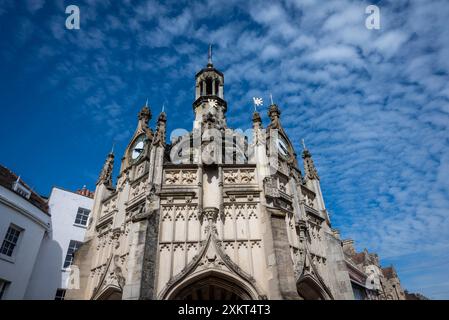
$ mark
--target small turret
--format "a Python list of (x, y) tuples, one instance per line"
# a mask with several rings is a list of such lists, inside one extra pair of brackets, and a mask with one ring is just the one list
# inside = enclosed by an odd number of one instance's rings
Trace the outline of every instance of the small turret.
[(167, 116), (164, 110), (160, 113), (160, 114), (158, 118), (156, 132), (153, 141), (153, 145), (161, 146), (165, 146), (166, 138), (166, 128)]
[(97, 182), (97, 186), (101, 184), (103, 184), (107, 186), (108, 187), (112, 187), (112, 176), (114, 161), (114, 157), (113, 148), (110, 153), (108, 155), (101, 171)]
[(319, 177), (310, 152), (306, 147), (304, 140), (305, 139), (302, 139), (303, 149), (302, 157), (304, 162), (304, 165), (305, 175), (307, 179), (314, 180), (314, 179), (319, 180)]

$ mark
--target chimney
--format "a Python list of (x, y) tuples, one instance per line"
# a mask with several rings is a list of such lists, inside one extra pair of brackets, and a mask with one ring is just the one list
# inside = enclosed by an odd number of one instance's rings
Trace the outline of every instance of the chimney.
[(77, 190), (75, 193), (76, 193), (83, 196), (91, 198), (94, 198), (94, 192), (91, 191), (87, 189), (86, 185), (84, 185), (82, 189)]

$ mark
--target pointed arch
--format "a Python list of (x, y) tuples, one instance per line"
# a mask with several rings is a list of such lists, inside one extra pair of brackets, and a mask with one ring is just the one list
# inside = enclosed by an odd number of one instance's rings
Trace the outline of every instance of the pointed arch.
[[(164, 300), (176, 297), (173, 293), (183, 287), (187, 284), (203, 278), (214, 277), (230, 283), (234, 283), (236, 288), (241, 288), (245, 294), (242, 293), (241, 296), (250, 299), (265, 299), (266, 297), (259, 288), (254, 278), (247, 274), (224, 253), (220, 245), (217, 244), (214, 232), (209, 232), (208, 237), (202, 244), (200, 251), (184, 269), (176, 276), (170, 280), (168, 282), (162, 290), (158, 299)], [(200, 262), (206, 255), (208, 250), (216, 251), (217, 257), (213, 257), (214, 260), (218, 258), (222, 267), (218, 268), (207, 268), (200, 271), (198, 268)]]
[(232, 275), (214, 270), (204, 270), (204, 271), (186, 279), (175, 287), (172, 291), (168, 293), (165, 299), (170, 300), (253, 300), (258, 298), (255, 292), (249, 286), (239, 279)]
[(122, 289), (116, 286), (107, 286), (107, 287), (97, 294), (95, 298), (92, 299), (96, 300), (122, 300)]
[(297, 290), (299, 295), (305, 300), (330, 300), (331, 296), (327, 292), (326, 288), (321, 285), (320, 282), (310, 275), (303, 275), (297, 282)]

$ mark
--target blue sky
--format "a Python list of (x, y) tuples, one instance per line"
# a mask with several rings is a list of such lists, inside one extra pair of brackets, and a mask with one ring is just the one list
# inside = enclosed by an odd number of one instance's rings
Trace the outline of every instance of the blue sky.
[[(20, 175), (40, 193), (48, 195), (53, 185), (73, 190), (86, 185), (92, 189), (106, 155), (115, 140), (117, 153), (121, 155), (136, 126), (136, 114), (148, 98), (155, 117), (166, 104), (169, 131), (178, 128), (191, 129), (194, 73), (206, 64), (208, 43), (214, 44), (214, 63), (225, 75), (225, 97), (228, 102), (228, 125), (244, 129), (251, 125), (252, 96), (263, 96), (267, 102), (270, 91), (282, 110), (282, 122), (300, 154), (300, 139), (304, 138), (315, 159), (333, 226), (341, 230), (342, 237), (356, 239), (358, 249), (368, 248), (379, 253), (384, 265), (395, 263), (404, 287), (435, 298), (449, 298), (449, 107), (449, 34), (446, 20), (449, 15), (449, 3), (445, 1), (404, 0), (384, 1), (221, 1), (217, 0), (189, 1), (124, 1), (0, 0), (0, 162)], [(375, 3), (381, 9), (381, 30), (365, 29), (365, 6)], [(81, 30), (65, 29), (65, 7), (71, 4), (79, 5), (81, 12)], [(264, 121), (267, 124), (266, 109), (262, 109)]]

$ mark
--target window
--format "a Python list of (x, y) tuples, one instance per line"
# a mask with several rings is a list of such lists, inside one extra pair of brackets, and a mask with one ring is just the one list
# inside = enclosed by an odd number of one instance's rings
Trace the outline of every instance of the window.
[(3, 241), (0, 251), (0, 253), (5, 255), (11, 257), (15, 248), (17, 245), (21, 230), (16, 227), (12, 225), (10, 225), (7, 231), (7, 233)]
[(212, 95), (212, 78), (207, 78), (206, 81), (206, 95)]
[(355, 300), (364, 300), (366, 299), (366, 295), (365, 290), (364, 288), (354, 283), (351, 283), (354, 295)]
[(29, 199), (31, 195), (31, 191), (30, 191), (26, 188), (20, 183), (20, 178), (18, 178), (17, 181), (14, 182), (13, 186), (13, 190), (23, 197), (27, 199)]
[(66, 292), (66, 290), (64, 289), (57, 289), (55, 297), (55, 300), (64, 300)]
[(87, 225), (88, 218), (90, 213), (90, 210), (83, 208), (79, 207), (78, 210), (77, 215), (75, 220), (75, 224), (85, 226)]
[(1, 301), (7, 288), (9, 284), (10, 283), (4, 280), (0, 279), (0, 299)]
[(79, 248), (82, 244), (82, 242), (71, 240), (69, 246), (63, 267), (66, 268), (70, 267), (73, 261), (73, 256), (75, 251), (79, 249)]

